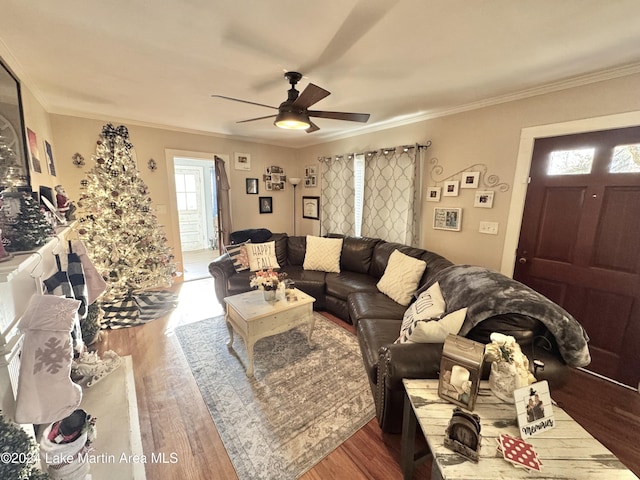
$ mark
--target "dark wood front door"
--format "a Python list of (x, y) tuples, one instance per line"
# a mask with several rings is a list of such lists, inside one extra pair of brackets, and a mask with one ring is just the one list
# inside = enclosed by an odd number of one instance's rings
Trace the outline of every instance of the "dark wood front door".
[(590, 338), (589, 344), (592, 362), (588, 369), (636, 388), (640, 379), (640, 127), (572, 135), (536, 140), (515, 266), (514, 278), (530, 286), (565, 308), (583, 325)]

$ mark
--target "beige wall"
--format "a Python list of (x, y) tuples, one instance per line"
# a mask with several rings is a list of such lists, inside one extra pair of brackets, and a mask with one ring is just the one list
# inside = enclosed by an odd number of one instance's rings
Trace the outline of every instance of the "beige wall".
[[(405, 126), (352, 137), (298, 150), (240, 141), (223, 137), (194, 134), (127, 124), (137, 156), (142, 177), (149, 186), (154, 205), (168, 205), (168, 214), (158, 215), (160, 221), (168, 226), (166, 234), (179, 259), (177, 220), (172, 193), (171, 166), (164, 161), (166, 148), (221, 155), (230, 159), (229, 170), (234, 228), (265, 227), (278, 232), (292, 232), (293, 207), (291, 185), (284, 192), (268, 192), (274, 203), (274, 214), (259, 215), (257, 197), (245, 195), (245, 177), (262, 177), (265, 166), (274, 164), (283, 166), (288, 176), (303, 176), (305, 165), (316, 164), (318, 157), (431, 141), (432, 145), (425, 153), (424, 186), (433, 185), (447, 177), (460, 178), (459, 173), (477, 164), (485, 164), (489, 175), (497, 175), (501, 181), (509, 184), (509, 191), (496, 193), (493, 210), (473, 208), (473, 190), (461, 190), (460, 196), (443, 198), (439, 204), (423, 202), (422, 227), (422, 247), (438, 252), (458, 263), (473, 263), (500, 270), (522, 130), (532, 127), (629, 112), (640, 111), (640, 74), (624, 77), (433, 119)], [(24, 86), (25, 124), (37, 132), (40, 145), (45, 138), (52, 142), (58, 177), (33, 174), (34, 185), (63, 183), (72, 199), (79, 196), (79, 182), (91, 165), (97, 137), (106, 121), (48, 114)], [(462, 231), (458, 233), (431, 229), (433, 205), (463, 207)], [(302, 218), (301, 209), (297, 208), (297, 234), (318, 234), (320, 222)], [(233, 152), (242, 152), (251, 154), (252, 168), (249, 172), (233, 170)], [(495, 236), (478, 233), (479, 223), (483, 220), (499, 222), (499, 234)], [(76, 151), (85, 157), (87, 165), (82, 170), (72, 166), (71, 157)], [(296, 193), (299, 207), (301, 195), (320, 195), (319, 189), (299, 186)], [(430, 177), (430, 160), (436, 160), (443, 169), (442, 175)], [(145, 166), (150, 157), (158, 162), (159, 169), (152, 174)], [(265, 195), (264, 182), (260, 181), (260, 194)]]
[[(290, 149), (254, 143), (236, 141), (220, 137), (194, 134), (127, 124), (130, 140), (133, 144), (141, 176), (148, 186), (154, 207), (167, 206), (166, 213), (157, 212), (158, 221), (165, 226), (169, 243), (174, 250), (177, 259), (180, 263), (178, 218), (175, 203), (175, 189), (173, 181), (173, 163), (165, 160), (165, 150), (177, 150), (196, 157), (217, 155), (227, 159), (227, 171), (231, 187), (232, 220), (234, 229), (264, 227), (276, 232), (293, 232), (293, 193), (289, 184), (284, 191), (265, 192), (262, 175), (267, 165), (281, 165), (287, 174), (297, 174), (294, 151)], [(51, 115), (56, 147), (56, 162), (58, 166), (60, 183), (64, 184), (70, 198), (77, 199), (80, 194), (80, 182), (93, 165), (92, 156), (95, 152), (96, 141), (106, 121), (58, 115)], [(247, 177), (260, 178), (260, 196), (273, 196), (273, 214), (259, 214), (258, 196), (245, 194), (245, 181)], [(234, 152), (248, 153), (251, 157), (251, 171), (235, 170), (233, 164)], [(85, 168), (79, 169), (72, 164), (72, 155), (77, 152), (85, 157)], [(158, 168), (154, 173), (149, 170), (146, 164), (150, 158), (156, 160)]]
[[(474, 190), (460, 190), (459, 197), (443, 197), (439, 203), (422, 202), (422, 247), (439, 253), (457, 263), (479, 264), (500, 271), (505, 241), (505, 234), (514, 184), (514, 177), (522, 129), (529, 127), (558, 123), (625, 112), (640, 111), (640, 74), (616, 79), (442, 117), (406, 126), (349, 138), (304, 149), (297, 153), (300, 164), (315, 162), (319, 156), (328, 156), (431, 141), (432, 145), (424, 155), (423, 181), (425, 188), (444, 178), (460, 179), (460, 173), (477, 164), (485, 164), (489, 175), (497, 175), (500, 181), (510, 185), (506, 193), (496, 191), (493, 209), (473, 208)], [(435, 230), (431, 228), (434, 205), (463, 208), (462, 231), (458, 232)], [(499, 222), (499, 234), (496, 236), (478, 233), (479, 221)], [(430, 160), (436, 160), (443, 169), (442, 175), (431, 177)], [(309, 233), (317, 233), (317, 222), (304, 221), (302, 227)]]

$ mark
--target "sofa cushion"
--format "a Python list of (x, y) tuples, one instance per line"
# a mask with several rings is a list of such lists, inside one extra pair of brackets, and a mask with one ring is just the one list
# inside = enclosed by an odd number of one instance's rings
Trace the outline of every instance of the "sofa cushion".
[(467, 308), (463, 308), (442, 317), (433, 319), (429, 318), (425, 319), (417, 319), (410, 324), (407, 328), (403, 329), (400, 336), (395, 343), (443, 343), (449, 334), (457, 335), (461, 328), (466, 315)]
[(404, 254), (398, 250), (394, 250), (391, 254), (383, 275), (377, 285), (378, 289), (398, 303), (405, 306), (409, 305), (412, 298), (418, 287), (419, 282), (423, 274), (426, 267), (426, 262), (417, 259)]
[(351, 323), (357, 325), (358, 321), (363, 318), (380, 319), (398, 319), (397, 329), (390, 343), (396, 340), (399, 332), (402, 318), (406, 308), (390, 299), (389, 297), (379, 292), (356, 292), (349, 295), (347, 301)]
[(306, 236), (293, 236), (287, 238), (287, 264), (292, 265), (303, 265), (305, 256), (306, 246)]
[(339, 238), (326, 238), (308, 235), (306, 236), (306, 249), (303, 266), (305, 270), (314, 270), (328, 272), (340, 272), (340, 258), (342, 249), (343, 239)]
[(284, 267), (287, 263), (288, 253), (288, 235), (285, 233), (275, 233), (268, 239), (275, 242), (275, 253), (278, 263), (280, 267)]
[(251, 242), (249, 241), (238, 244), (234, 244), (226, 246), (224, 248), (226, 252), (232, 260), (235, 271), (238, 272), (249, 270), (250, 267), (246, 244)]
[(356, 273), (348, 271), (342, 271), (339, 273), (328, 273), (326, 276), (326, 293), (331, 296), (336, 297), (342, 300), (347, 300), (349, 294), (355, 292), (377, 292), (376, 279), (364, 273)]
[(368, 273), (371, 265), (374, 247), (381, 240), (367, 237), (344, 237), (340, 262), (341, 262), (341, 270), (345, 270), (357, 273)]
[(261, 243), (247, 243), (246, 246), (251, 271), (255, 271), (263, 269), (275, 268), (279, 268), (280, 266), (275, 253), (275, 244), (274, 240), (269, 242)]
[(253, 229), (247, 229), (235, 231), (230, 234), (230, 240), (232, 244), (236, 244), (243, 243), (249, 240), (255, 243), (262, 243), (268, 241), (272, 234), (271, 231), (265, 228), (255, 228)]
[(466, 337), (478, 342), (486, 344), (491, 342), (490, 337), (490, 333), (497, 332), (514, 337), (520, 346), (526, 346), (532, 344), (536, 337), (544, 335), (547, 330), (543, 323), (539, 320), (528, 316), (514, 313), (497, 315), (477, 324), (466, 336)]

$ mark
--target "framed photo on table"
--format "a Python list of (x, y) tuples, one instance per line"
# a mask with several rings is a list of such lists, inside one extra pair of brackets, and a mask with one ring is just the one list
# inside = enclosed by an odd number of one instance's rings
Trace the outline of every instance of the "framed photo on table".
[(303, 210), (303, 218), (319, 220), (319, 207), (320, 197), (316, 196), (302, 196)]

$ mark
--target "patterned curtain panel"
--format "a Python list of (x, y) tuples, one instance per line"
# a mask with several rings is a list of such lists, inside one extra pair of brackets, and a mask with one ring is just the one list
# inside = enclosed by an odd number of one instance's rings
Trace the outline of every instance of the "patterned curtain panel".
[(341, 233), (347, 235), (355, 235), (354, 196), (354, 171), (353, 160), (346, 157), (323, 159), (320, 166), (321, 172), (321, 236), (330, 233)]
[(416, 186), (419, 182), (420, 177), (418, 157), (418, 148), (414, 148), (407, 151), (391, 152), (386, 155), (382, 151), (366, 157), (364, 192), (362, 235), (410, 245), (418, 246), (417, 210), (419, 203), (419, 192)]

